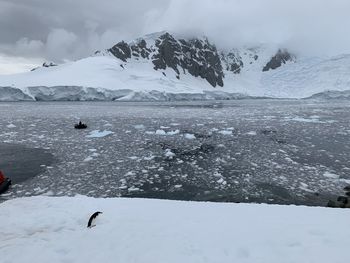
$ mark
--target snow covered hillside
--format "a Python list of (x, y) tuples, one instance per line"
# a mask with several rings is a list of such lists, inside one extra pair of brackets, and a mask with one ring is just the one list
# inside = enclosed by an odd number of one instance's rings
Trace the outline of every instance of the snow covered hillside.
[[(65, 197), (57, 198), (41, 196), (7, 201), (0, 204), (0, 220), (3, 224), (0, 230), (0, 246), (1, 262), (7, 263), (36, 262), (105, 262), (168, 262), (250, 262), (254, 263), (307, 262), (329, 263), (346, 262), (348, 254), (350, 230), (349, 225), (350, 210), (287, 206), (244, 204), (203, 203), (134, 199), (96, 199), (80, 196), (72, 198)], [(89, 216), (96, 211), (104, 212), (97, 218), (96, 227), (90, 229), (86, 228)]]
[(332, 58), (321, 58), (299, 57), (292, 54), (286, 50), (271, 46), (243, 47), (226, 50), (218, 50), (215, 45), (205, 38), (186, 39), (164, 32), (145, 36), (130, 43), (122, 41), (106, 51), (99, 51), (93, 56), (58, 66), (46, 63), (42, 67), (26, 73), (0, 76), (0, 100), (169, 100), (200, 99), (224, 99), (241, 98), (247, 95), (257, 97), (265, 96), (272, 97), (299, 98), (312, 96), (313, 94), (329, 90), (343, 91), (350, 90), (350, 55), (343, 55)]

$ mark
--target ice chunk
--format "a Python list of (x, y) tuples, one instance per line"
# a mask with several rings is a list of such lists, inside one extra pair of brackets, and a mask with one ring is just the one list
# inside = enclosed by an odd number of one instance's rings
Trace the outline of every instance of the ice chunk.
[(98, 130), (94, 130), (90, 132), (89, 135), (85, 136), (88, 138), (101, 138), (109, 135), (114, 133), (114, 132), (106, 130), (102, 131)]
[(187, 133), (184, 135), (185, 138), (190, 140), (195, 139), (196, 139), (195, 135)]

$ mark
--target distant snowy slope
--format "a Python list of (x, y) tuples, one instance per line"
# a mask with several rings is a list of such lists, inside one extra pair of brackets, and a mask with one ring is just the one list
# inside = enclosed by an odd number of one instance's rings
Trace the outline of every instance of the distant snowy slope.
[[(221, 99), (235, 97), (227, 94), (244, 94), (252, 96), (261, 96), (295, 98), (307, 97), (326, 90), (334, 90), (339, 91), (350, 90), (350, 55), (343, 55), (332, 58), (320, 58), (298, 57), (285, 50), (272, 46), (262, 45), (252, 48), (247, 47), (235, 48), (228, 50), (218, 50), (215, 45), (205, 38), (183, 39), (165, 32), (145, 36), (129, 43), (122, 41), (107, 50), (96, 52), (94, 56), (57, 66), (51, 66), (47, 64), (28, 73), (0, 76), (0, 100), (18, 99), (63, 100), (120, 99), (141, 100), (176, 99), (175, 94), (183, 94), (182, 99), (191, 94), (197, 94), (195, 98), (212, 99), (211, 95), (197, 95), (218, 90), (222, 94), (228, 93)], [(35, 89), (30, 87), (41, 87)]]
[(77, 86), (99, 88), (114, 90), (123, 89), (128, 89), (136, 91), (149, 91), (153, 90), (173, 92), (179, 93), (184, 92), (189, 92), (189, 93), (212, 88), (203, 79), (190, 77), (179, 80), (175, 77), (175, 73), (170, 70), (166, 70), (167, 76), (155, 71), (150, 65), (148, 61), (139, 61), (136, 63), (125, 63), (111, 56), (95, 56), (68, 63), (55, 67), (45, 68), (41, 68), (31, 72), (14, 75), (6, 75), (0, 77), (0, 86), (12, 86), (23, 89), (33, 86)]
[[(339, 263), (347, 261), (350, 235), (349, 220), (350, 210), (288, 206), (245, 204), (202, 203), (137, 199), (96, 199), (79, 196), (71, 198), (36, 197), (12, 200), (0, 204), (0, 220), (3, 224), (0, 230), (0, 246), (1, 262), (24, 263), (35, 259), (35, 263), (58, 262), (73, 262), (77, 263), (96, 262), (141, 262), (163, 263), (194, 262), (230, 262), (265, 263), (298, 262)], [(88, 218), (96, 211), (104, 212), (97, 218), (96, 227), (87, 229)]]
[(350, 90), (345, 90), (347, 91), (328, 91), (317, 93), (306, 99), (328, 100), (350, 100)]
[(268, 74), (264, 74), (261, 83), (261, 87), (271, 87), (266, 94), (267, 95), (272, 94), (278, 97), (307, 97), (317, 93), (329, 90), (341, 91), (350, 90), (350, 55), (342, 55), (337, 57), (327, 59), (307, 58), (300, 59), (297, 63), (287, 65), (279, 70), (268, 72)]

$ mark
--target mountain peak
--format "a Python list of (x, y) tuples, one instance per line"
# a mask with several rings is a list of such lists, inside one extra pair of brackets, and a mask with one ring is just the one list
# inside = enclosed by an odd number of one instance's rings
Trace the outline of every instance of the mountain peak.
[(125, 63), (129, 60), (136, 60), (145, 59), (152, 63), (154, 70), (161, 71), (164, 76), (165, 70), (169, 68), (175, 72), (176, 78), (180, 79), (182, 75), (187, 75), (187, 74), (205, 79), (214, 87), (224, 85), (224, 79), (225, 75), (236, 74), (240, 74), (244, 68), (259, 67), (259, 70), (264, 71), (272, 70), (280, 67), (286, 63), (295, 61), (295, 57), (286, 50), (282, 49), (268, 55), (264, 54), (265, 48), (259, 47), (234, 48), (230, 51), (217, 50), (216, 45), (205, 36), (199, 37), (181, 37), (166, 31), (162, 31), (146, 35), (129, 43), (121, 41), (108, 50), (108, 52)]

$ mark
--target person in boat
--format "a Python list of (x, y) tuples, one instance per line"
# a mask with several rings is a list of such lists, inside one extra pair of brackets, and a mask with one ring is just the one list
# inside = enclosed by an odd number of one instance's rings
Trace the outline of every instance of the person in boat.
[(0, 194), (1, 194), (6, 191), (7, 191), (10, 185), (11, 185), (11, 181), (10, 179), (5, 177), (5, 176), (0, 169)]
[(0, 185), (5, 182), (6, 178), (0, 169)]
[(79, 122), (79, 123), (75, 125), (75, 128), (78, 129), (83, 129), (87, 128), (87, 125), (83, 123), (80, 121)]

